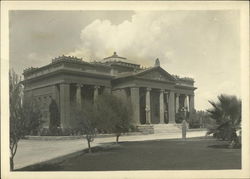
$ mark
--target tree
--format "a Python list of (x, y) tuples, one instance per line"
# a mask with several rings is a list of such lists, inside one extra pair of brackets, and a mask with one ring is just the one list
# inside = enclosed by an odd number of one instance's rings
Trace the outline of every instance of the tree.
[(121, 99), (109, 94), (102, 94), (104, 95), (98, 97), (95, 102), (94, 106), (95, 120), (96, 125), (99, 130), (105, 131), (109, 133), (115, 133), (116, 135), (116, 142), (117, 144), (122, 133), (127, 132), (128, 132), (131, 126), (130, 124), (132, 113), (130, 106), (125, 102)]
[(22, 109), (22, 113), (23, 113), (22, 117), (24, 118), (25, 130), (25, 135), (37, 135), (39, 132), (40, 128), (45, 121), (42, 120), (42, 114), (39, 107), (38, 102), (32, 97), (25, 97), (23, 100)]
[(23, 99), (23, 87), (21, 83), (21, 77), (19, 77), (12, 69), (9, 73), (9, 100), (10, 106), (9, 104), (10, 112), (10, 163), (10, 167), (12, 171), (14, 168), (14, 157), (16, 153), (18, 145), (18, 142), (26, 135), (37, 131), (42, 121), (40, 120), (41, 118), (41, 114), (37, 106), (35, 101), (30, 98)]
[(207, 110), (211, 118), (215, 120), (216, 124), (212, 127), (209, 129), (209, 133), (213, 133), (215, 137), (225, 140), (228, 140), (236, 145), (239, 145), (239, 142), (236, 131), (241, 129), (241, 100), (236, 97), (237, 96), (233, 96), (222, 94), (218, 97), (218, 102), (208, 101), (212, 105), (212, 109)]
[(73, 109), (74, 113), (74, 120), (77, 122), (78, 126), (78, 130), (79, 130), (85, 135), (85, 139), (86, 139), (88, 143), (88, 148), (90, 154), (92, 152), (91, 147), (91, 142), (95, 141), (94, 140), (95, 135), (96, 137), (96, 132), (94, 124), (94, 120), (93, 119), (95, 115), (93, 109), (93, 105), (90, 103), (86, 102), (85, 104), (84, 102), (84, 108), (79, 108), (77, 107)]
[(20, 84), (21, 79), (14, 71), (10, 71), (9, 74), (9, 89), (10, 117), (10, 165), (11, 170), (15, 169), (14, 168), (14, 159), (15, 153), (16, 155), (18, 141), (24, 136), (24, 130), (20, 130), (24, 128), (24, 123), (22, 120), (22, 89), (21, 82)]

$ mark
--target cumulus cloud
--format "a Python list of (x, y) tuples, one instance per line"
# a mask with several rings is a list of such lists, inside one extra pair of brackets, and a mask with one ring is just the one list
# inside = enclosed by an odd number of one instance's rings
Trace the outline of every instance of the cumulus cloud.
[(82, 58), (99, 59), (110, 55), (116, 50), (120, 55), (124, 55), (132, 60), (139, 61), (145, 64), (151, 64), (153, 59), (154, 61), (156, 58), (165, 59), (171, 59), (168, 57), (173, 55), (174, 51), (168, 48), (167, 44), (169, 35), (167, 30), (170, 23), (178, 23), (182, 17), (180, 16), (176, 19), (171, 19), (163, 12), (137, 12), (132, 16), (131, 21), (126, 20), (121, 23), (117, 25), (113, 24), (110, 20), (103, 20), (97, 19), (87, 26), (81, 31), (81, 40), (82, 42), (81, 46), (74, 51), (68, 54), (84, 57)]
[(80, 45), (73, 51), (68, 54), (81, 57), (85, 60), (99, 60), (111, 55), (115, 51), (121, 56), (127, 57), (129, 59), (144, 66), (152, 66), (156, 58), (160, 58), (161, 66), (170, 73), (192, 77), (196, 80), (195, 86), (199, 87), (196, 91), (196, 109), (205, 109), (210, 106), (208, 100), (216, 99), (216, 96), (222, 93), (239, 95), (240, 91), (239, 35), (239, 13), (232, 11), (204, 11), (200, 12), (184, 11), (136, 11), (131, 17), (117, 24), (113, 23), (111, 19), (96, 19), (82, 29), (79, 37), (81, 41)]

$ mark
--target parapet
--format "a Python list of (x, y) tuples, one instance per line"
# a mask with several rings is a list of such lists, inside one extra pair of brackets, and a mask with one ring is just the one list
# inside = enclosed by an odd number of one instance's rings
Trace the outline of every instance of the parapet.
[(82, 58), (78, 58), (74, 56), (67, 56), (64, 55), (57, 57), (53, 59), (52, 58), (52, 63), (57, 63), (58, 62), (65, 61), (68, 62), (66, 61), (70, 62), (74, 61), (75, 62), (82, 62)]

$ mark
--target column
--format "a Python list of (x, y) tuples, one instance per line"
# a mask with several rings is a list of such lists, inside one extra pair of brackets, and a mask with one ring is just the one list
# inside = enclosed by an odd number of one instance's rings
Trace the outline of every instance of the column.
[(176, 113), (180, 112), (179, 111), (179, 98), (180, 94), (176, 93)]
[(164, 106), (164, 91), (162, 88), (160, 91), (159, 103), (160, 105), (160, 123), (163, 124), (164, 124), (164, 115), (165, 111)]
[(59, 109), (59, 97), (60, 99), (59, 95), (60, 97), (59, 92), (59, 87), (57, 85), (53, 85), (53, 92), (52, 97), (55, 101)]
[(189, 112), (189, 97), (190, 96), (186, 95), (185, 96), (184, 106), (187, 112)]
[(168, 103), (169, 99), (169, 95), (167, 94), (169, 94), (166, 90), (164, 93), (166, 96), (166, 102), (164, 103)]
[(71, 126), (69, 126), (70, 118), (70, 84), (60, 84), (60, 113), (61, 127), (63, 128), (67, 128)]
[(84, 85), (80, 84), (77, 84), (76, 88), (77, 86), (76, 93), (76, 100), (77, 106), (81, 108), (82, 104), (81, 90), (81, 87)]
[(169, 117), (168, 116), (168, 112), (169, 108), (168, 110), (169, 97), (169, 93), (167, 92), (163, 92), (165, 93), (165, 97), (164, 108), (164, 119), (165, 117), (167, 121)]
[(140, 124), (140, 105), (139, 92), (139, 88), (137, 87), (133, 87), (129, 90), (131, 90), (131, 103), (133, 111), (132, 118), (133, 124), (136, 125)]
[(195, 107), (194, 109), (194, 95), (189, 95), (189, 110), (190, 112), (194, 111)]
[(94, 89), (94, 102), (96, 100), (99, 94), (99, 90), (100, 86), (95, 86)]
[(151, 113), (150, 98), (150, 94), (151, 88), (147, 88), (146, 95), (146, 109), (145, 107), (146, 115), (146, 124), (150, 124), (151, 122)]
[(172, 91), (170, 91), (169, 96), (168, 106), (169, 116), (169, 124), (171, 123), (175, 123), (175, 93)]

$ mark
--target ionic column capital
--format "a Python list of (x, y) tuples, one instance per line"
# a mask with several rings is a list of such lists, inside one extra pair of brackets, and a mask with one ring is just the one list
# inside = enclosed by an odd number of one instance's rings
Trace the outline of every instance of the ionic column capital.
[(95, 89), (99, 89), (101, 87), (97, 85), (94, 86)]
[(178, 93), (176, 93), (176, 96), (179, 97), (181, 95)]
[(83, 87), (84, 85), (80, 83), (78, 83), (77, 82), (76, 87)]
[(169, 91), (164, 91), (165, 94), (169, 94)]
[(146, 88), (147, 91), (151, 91), (153, 89), (149, 88)]

